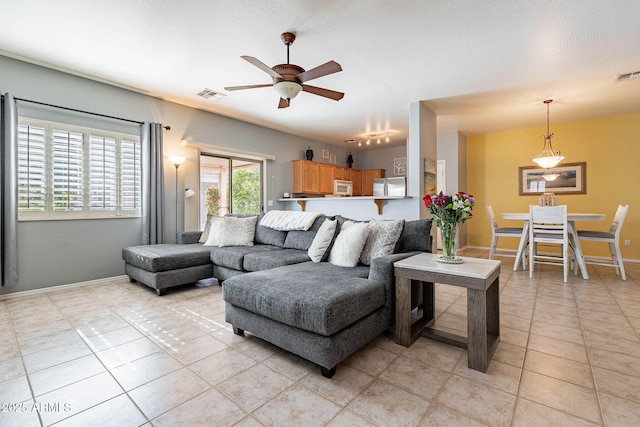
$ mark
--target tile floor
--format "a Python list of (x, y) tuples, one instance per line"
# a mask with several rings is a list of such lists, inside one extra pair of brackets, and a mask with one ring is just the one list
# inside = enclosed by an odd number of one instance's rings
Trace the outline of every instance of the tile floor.
[[(127, 279), (111, 279), (99, 284), (0, 301), (0, 426), (199, 426), (257, 426), (266, 425), (319, 426), (624, 426), (640, 424), (640, 264), (628, 264), (627, 282), (617, 279), (612, 268), (590, 268), (591, 281), (573, 277), (564, 285), (560, 269), (546, 266), (530, 280), (527, 272), (512, 272), (513, 259), (505, 258), (501, 275), (501, 342), (486, 374), (467, 369), (466, 351), (422, 338), (406, 349), (381, 336), (339, 366), (332, 381), (321, 376), (317, 367), (248, 334), (245, 338), (234, 335), (225, 320), (220, 286), (177, 288), (161, 298), (146, 286), (130, 284)], [(437, 327), (465, 334), (466, 292), (458, 288), (437, 285)], [(465, 255), (486, 257), (486, 252), (468, 251)]]

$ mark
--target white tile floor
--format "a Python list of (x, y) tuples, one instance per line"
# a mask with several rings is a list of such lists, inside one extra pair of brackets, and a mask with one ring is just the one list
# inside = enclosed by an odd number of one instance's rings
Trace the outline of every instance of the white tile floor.
[[(528, 272), (512, 272), (512, 259), (505, 258), (501, 275), (501, 342), (486, 374), (468, 369), (465, 350), (421, 338), (407, 350), (382, 336), (338, 366), (334, 379), (325, 379), (314, 365), (250, 335), (237, 337), (225, 322), (220, 286), (200, 287), (186, 285), (158, 298), (152, 289), (123, 280), (107, 280), (99, 284), (0, 301), (0, 426), (119, 426), (257, 426), (261, 425), (326, 426), (552, 426), (640, 426), (640, 264), (627, 264), (627, 282), (616, 277), (612, 268), (590, 267), (591, 281), (572, 276), (569, 283), (563, 283), (560, 269), (546, 266), (530, 280)], [(466, 334), (466, 297), (463, 289), (437, 285), (437, 327)], [(467, 256), (486, 257), (486, 252), (468, 251)]]

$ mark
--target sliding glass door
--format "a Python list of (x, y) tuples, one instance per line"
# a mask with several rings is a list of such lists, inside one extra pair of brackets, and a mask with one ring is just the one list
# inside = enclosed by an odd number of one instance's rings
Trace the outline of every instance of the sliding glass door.
[(228, 213), (241, 214), (259, 214), (262, 210), (263, 179), (262, 178), (263, 162), (259, 161), (232, 157), (227, 157), (205, 153), (200, 154), (200, 224), (203, 228), (208, 215), (224, 216)]

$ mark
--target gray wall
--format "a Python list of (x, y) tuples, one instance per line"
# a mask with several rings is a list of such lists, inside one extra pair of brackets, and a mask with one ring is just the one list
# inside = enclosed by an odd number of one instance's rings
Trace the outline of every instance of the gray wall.
[[(304, 152), (309, 145), (315, 152), (314, 160), (322, 161), (320, 152), (324, 147), (337, 154), (338, 164), (345, 165), (348, 150), (257, 126), (222, 116), (183, 106), (117, 87), (0, 56), (0, 93), (10, 92), (17, 97), (135, 120), (160, 122), (171, 127), (171, 131), (164, 133), (165, 154), (181, 153), (180, 141), (189, 138), (201, 143), (275, 155), (277, 160), (268, 162), (266, 172), (267, 198), (276, 200), (291, 189), (291, 160), (304, 158)], [(115, 276), (125, 274), (120, 249), (140, 243), (140, 219), (93, 219), (87, 220), (20, 222), (18, 229), (20, 280), (17, 286), (9, 288), (0, 287), (0, 295)], [(166, 160), (165, 166), (166, 210), (165, 241), (175, 241), (175, 168)], [(19, 113), (25, 110), (27, 104), (19, 102)], [(276, 202), (272, 208), (285, 209), (284, 205)], [(178, 221), (182, 223), (183, 212), (179, 212)], [(184, 176), (180, 175), (180, 184), (184, 184)]]
[(387, 177), (400, 176), (398, 175), (394, 175), (394, 158), (407, 157), (407, 149), (405, 144), (401, 146), (394, 146), (370, 149), (370, 150), (365, 149), (359, 152), (355, 161), (353, 167), (357, 169), (385, 169)]

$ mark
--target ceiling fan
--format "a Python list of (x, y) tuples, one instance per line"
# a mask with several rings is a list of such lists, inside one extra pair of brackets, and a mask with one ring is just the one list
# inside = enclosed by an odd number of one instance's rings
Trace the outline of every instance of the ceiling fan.
[(337, 101), (343, 98), (344, 93), (305, 84), (307, 81), (342, 71), (341, 65), (334, 61), (330, 61), (310, 70), (306, 71), (301, 67), (297, 65), (289, 63), (289, 47), (295, 40), (295, 34), (288, 32), (281, 34), (281, 38), (287, 48), (287, 63), (276, 65), (270, 68), (265, 64), (256, 58), (249, 56), (240, 56), (245, 60), (270, 75), (274, 81), (270, 84), (250, 85), (241, 86), (225, 87), (225, 90), (231, 91), (257, 88), (273, 86), (276, 91), (281, 97), (277, 108), (287, 108), (290, 104), (290, 100), (296, 97), (300, 91), (306, 92), (332, 99)]

